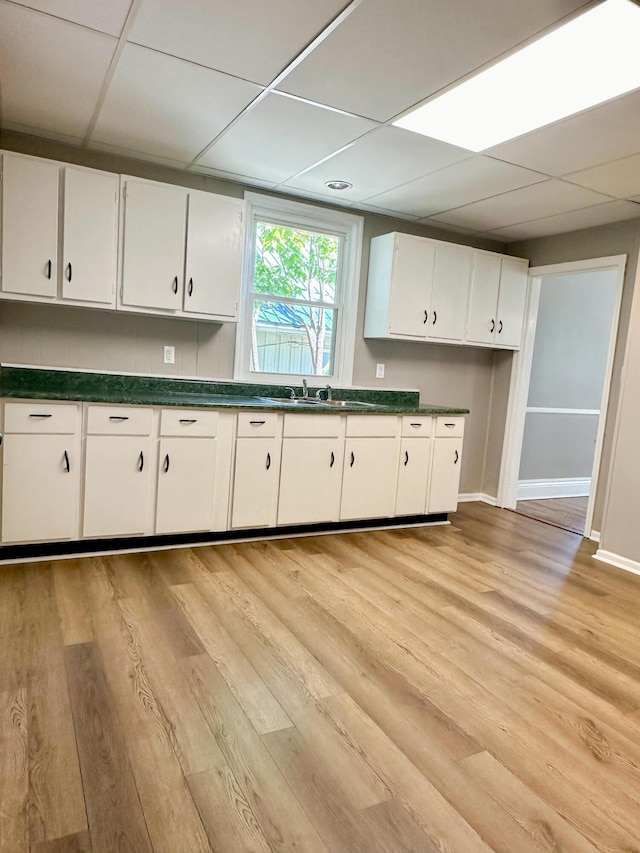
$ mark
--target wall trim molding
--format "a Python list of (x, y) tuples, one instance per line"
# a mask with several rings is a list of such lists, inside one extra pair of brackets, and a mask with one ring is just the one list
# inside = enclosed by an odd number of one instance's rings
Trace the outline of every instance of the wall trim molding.
[(478, 492), (480, 493), (467, 493), (459, 494), (458, 499), (458, 503), (473, 502), (482, 502), (492, 506), (497, 506), (497, 502), (496, 498), (487, 494)]
[(632, 560), (617, 554), (599, 548), (592, 558), (634, 574), (640, 575), (640, 562)]
[(601, 535), (600, 531), (592, 530), (591, 533), (588, 538), (592, 541), (593, 541), (599, 544)]
[(568, 497), (579, 497), (590, 496), (591, 478), (556, 478), (554, 479), (545, 479), (523, 480), (518, 481), (517, 501), (526, 500), (533, 500)]

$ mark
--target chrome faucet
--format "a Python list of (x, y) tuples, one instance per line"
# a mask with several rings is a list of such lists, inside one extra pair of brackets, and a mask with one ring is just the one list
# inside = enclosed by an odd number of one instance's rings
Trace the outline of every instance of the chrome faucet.
[(321, 400), (332, 401), (332, 387), (328, 384), (322, 389), (318, 389), (316, 392), (316, 399)]
[(303, 378), (302, 381), (303, 391), (302, 395), (302, 399), (307, 399), (309, 398), (308, 387), (308, 382), (306, 378)]

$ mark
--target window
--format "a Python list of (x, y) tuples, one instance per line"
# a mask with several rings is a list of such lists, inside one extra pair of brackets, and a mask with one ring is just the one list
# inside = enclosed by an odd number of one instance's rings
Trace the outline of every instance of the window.
[(242, 299), (236, 348), (236, 377), (275, 383), (296, 382), (298, 377), (317, 377), (336, 384), (349, 384), (351, 380), (362, 230), (362, 217), (291, 201), (266, 197), (248, 193), (245, 241), (245, 260)]

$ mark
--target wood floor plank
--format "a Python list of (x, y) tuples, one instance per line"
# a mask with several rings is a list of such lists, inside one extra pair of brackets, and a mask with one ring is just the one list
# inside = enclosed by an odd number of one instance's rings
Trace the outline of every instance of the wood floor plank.
[(92, 853), (93, 849), (88, 831), (47, 842), (40, 843), (33, 848), (33, 853)]
[(151, 845), (120, 728), (120, 723), (96, 647), (92, 644), (67, 646), (65, 656), (83, 777), (90, 832), (94, 851), (130, 850), (152, 851)]
[(12, 691), (0, 691), (0, 850), (14, 851), (18, 853), (29, 850), (28, 814), (29, 794), (27, 725), (27, 688), (23, 687)]
[(60, 618), (63, 641), (64, 645), (92, 643), (94, 639), (93, 627), (83, 585), (83, 568), (80, 560), (69, 560), (55, 562), (52, 567), (57, 608)]

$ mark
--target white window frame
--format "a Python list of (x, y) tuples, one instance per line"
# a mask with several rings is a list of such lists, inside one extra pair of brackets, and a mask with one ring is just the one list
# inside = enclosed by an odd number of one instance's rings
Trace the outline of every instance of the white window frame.
[(290, 200), (247, 192), (245, 196), (245, 218), (242, 284), (236, 339), (234, 371), (234, 379), (248, 382), (281, 385), (300, 385), (303, 374), (280, 374), (251, 371), (251, 308), (255, 253), (256, 222), (264, 219), (289, 226), (336, 234), (343, 239), (343, 256), (341, 260), (336, 297), (337, 319), (334, 344), (334, 372), (329, 376), (316, 376), (311, 374), (307, 377), (311, 382), (346, 387), (352, 383), (363, 234), (363, 217), (344, 212)]

